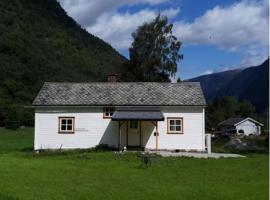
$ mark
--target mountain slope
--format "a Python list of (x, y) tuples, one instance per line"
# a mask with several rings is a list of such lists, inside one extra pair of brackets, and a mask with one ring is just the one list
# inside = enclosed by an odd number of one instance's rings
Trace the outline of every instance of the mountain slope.
[(88, 33), (79, 26), (73, 19), (69, 17), (56, 0), (18, 0), (14, 1), (6, 0), (1, 0), (0, 3), (0, 97), (0, 124), (7, 115), (5, 107), (13, 105), (30, 105), (33, 99), (41, 87), (44, 81), (101, 81), (109, 73), (116, 73), (121, 74), (122, 70), (122, 63), (126, 60), (122, 56), (109, 45), (100, 39)]
[(241, 72), (240, 68), (235, 70), (231, 70), (223, 72), (221, 72), (213, 74), (205, 75), (190, 79), (188, 81), (196, 82), (200, 82), (205, 96), (208, 102), (214, 100), (221, 89), (225, 87), (226, 85), (230, 83), (237, 74)]
[(259, 66), (247, 68), (240, 73), (235, 76), (232, 81), (221, 90), (219, 96), (234, 96), (240, 100), (249, 100), (256, 108), (259, 113), (262, 113), (266, 111), (269, 100), (269, 89), (268, 85), (269, 81), (269, 59), (266, 60), (266, 61)]
[(251, 102), (255, 106), (258, 113), (265, 114), (267, 110), (268, 106), (269, 97), (269, 84), (268, 86), (269, 78), (269, 58), (265, 62), (258, 66), (252, 67), (247, 68), (243, 70), (232, 70), (198, 77), (188, 80), (191, 81), (197, 81), (201, 83), (204, 94), (206, 98), (207, 102), (211, 102), (214, 98), (218, 97), (227, 96), (233, 96), (242, 101), (247, 100)]

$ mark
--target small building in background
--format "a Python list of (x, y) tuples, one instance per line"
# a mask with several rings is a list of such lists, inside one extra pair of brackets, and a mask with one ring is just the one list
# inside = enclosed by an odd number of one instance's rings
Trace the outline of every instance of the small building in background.
[(261, 127), (264, 125), (253, 119), (248, 117), (249, 118), (230, 118), (225, 120), (218, 124), (219, 130), (220, 130), (222, 134), (228, 134), (247, 135), (260, 135), (261, 133)]

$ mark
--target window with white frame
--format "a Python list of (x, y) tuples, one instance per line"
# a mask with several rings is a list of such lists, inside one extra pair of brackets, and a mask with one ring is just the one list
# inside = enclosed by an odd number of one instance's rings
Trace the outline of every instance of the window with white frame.
[(104, 115), (103, 113), (104, 118), (111, 118), (115, 111), (115, 108), (111, 107), (105, 107), (104, 110)]
[(183, 118), (177, 117), (175, 118), (167, 118), (168, 122), (168, 133), (174, 133), (179, 134), (183, 133)]
[(73, 117), (59, 117), (59, 133), (74, 133), (74, 128), (75, 118)]

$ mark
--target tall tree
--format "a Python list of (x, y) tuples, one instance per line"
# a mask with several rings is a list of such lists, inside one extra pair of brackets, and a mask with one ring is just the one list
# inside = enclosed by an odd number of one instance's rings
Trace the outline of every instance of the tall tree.
[(183, 55), (179, 52), (181, 47), (181, 43), (172, 33), (173, 24), (169, 24), (166, 16), (159, 15), (151, 22), (145, 23), (136, 30), (132, 35), (134, 40), (129, 50), (130, 56), (129, 66), (130, 77), (134, 77), (140, 81), (170, 81), (170, 77), (175, 75), (177, 71), (177, 61), (183, 59)]

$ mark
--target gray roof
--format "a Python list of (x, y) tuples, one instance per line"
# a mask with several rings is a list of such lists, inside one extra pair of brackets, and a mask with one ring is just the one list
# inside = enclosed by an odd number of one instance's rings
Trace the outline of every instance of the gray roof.
[(78, 83), (60, 83), (46, 82), (33, 102), (32, 106), (92, 106), (90, 105), (103, 106), (107, 105), (110, 106), (131, 106), (135, 105), (142, 106), (157, 106), (162, 105), (166, 106), (198, 105), (207, 105), (199, 82), (194, 82), (169, 83), (147, 82), (100, 82)]
[(218, 124), (220, 126), (232, 126), (244, 120), (246, 118), (230, 118), (228, 119), (227, 119)]
[(164, 115), (160, 112), (162, 111), (137, 111), (131, 110), (120, 110), (122, 111), (117, 111), (113, 114), (112, 119), (113, 120), (119, 121), (122, 120), (143, 120), (150, 121), (148, 120), (159, 121), (164, 121)]
[(249, 117), (246, 118), (230, 118), (226, 120), (225, 120), (218, 124), (220, 126), (234, 126), (243, 121), (249, 120), (256, 124), (261, 125), (259, 126), (263, 126), (264, 125), (259, 122)]

